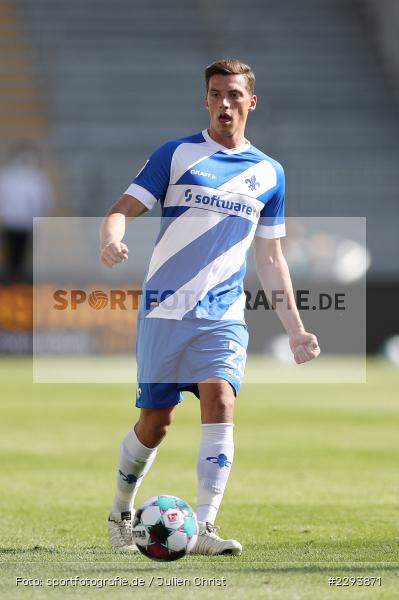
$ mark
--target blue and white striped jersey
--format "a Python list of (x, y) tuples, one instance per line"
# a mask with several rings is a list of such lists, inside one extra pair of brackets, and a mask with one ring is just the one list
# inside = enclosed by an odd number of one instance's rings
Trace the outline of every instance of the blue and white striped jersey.
[(155, 151), (126, 191), (150, 209), (159, 201), (162, 207), (161, 225), (144, 285), (140, 317), (174, 319), (244, 320), (245, 296), (243, 286), (247, 252), (255, 235), (270, 239), (285, 236), (284, 211), (285, 193), (284, 172), (281, 165), (247, 142), (241, 147), (229, 149), (213, 141), (205, 129), (196, 135), (168, 142)]

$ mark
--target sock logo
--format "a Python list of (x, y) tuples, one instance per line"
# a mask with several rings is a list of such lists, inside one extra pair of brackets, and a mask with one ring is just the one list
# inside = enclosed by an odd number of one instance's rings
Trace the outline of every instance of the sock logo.
[(210, 463), (217, 464), (221, 468), (225, 467), (228, 468), (231, 466), (231, 461), (228, 460), (226, 455), (222, 453), (217, 456), (218, 457), (213, 457), (211, 456), (206, 458), (206, 460), (212, 462)]
[(120, 470), (119, 469), (119, 473), (123, 480), (128, 484), (132, 484), (136, 482), (143, 475), (141, 475), (138, 477), (137, 478), (134, 474), (130, 474), (126, 475)]

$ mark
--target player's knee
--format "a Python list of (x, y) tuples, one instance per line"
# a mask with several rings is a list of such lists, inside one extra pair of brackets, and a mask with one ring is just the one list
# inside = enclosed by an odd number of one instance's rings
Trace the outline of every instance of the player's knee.
[(154, 432), (157, 438), (161, 441), (166, 435), (169, 429), (171, 423), (161, 423), (156, 427)]
[(225, 393), (217, 397), (215, 403), (216, 407), (225, 412), (229, 412), (233, 411), (234, 407), (234, 398), (231, 394)]
[(218, 394), (213, 397), (208, 404), (205, 408), (205, 414), (209, 415), (215, 422), (221, 422), (225, 421), (230, 422), (232, 419), (234, 411), (234, 397), (230, 394)]
[(139, 421), (136, 425), (135, 431), (138, 438), (141, 443), (145, 446), (151, 448), (157, 446), (162, 440), (166, 435), (170, 426), (171, 422), (161, 422)]
[(153, 430), (156, 437), (161, 441), (166, 435), (172, 423), (173, 419), (173, 415), (174, 414), (170, 413), (163, 414), (159, 419), (153, 421)]

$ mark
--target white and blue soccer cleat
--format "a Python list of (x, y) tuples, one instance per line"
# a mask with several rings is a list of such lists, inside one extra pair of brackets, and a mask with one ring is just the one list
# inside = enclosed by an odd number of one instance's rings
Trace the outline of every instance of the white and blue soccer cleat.
[(206, 522), (198, 522), (199, 528), (198, 538), (196, 544), (191, 552), (192, 554), (211, 555), (240, 555), (242, 552), (242, 545), (236, 540), (224, 540), (217, 535), (218, 529), (210, 523)]
[(119, 513), (110, 513), (108, 520), (108, 530), (110, 543), (113, 548), (119, 550), (133, 552), (138, 552), (137, 546), (133, 543), (132, 536), (132, 523), (134, 515), (129, 511)]

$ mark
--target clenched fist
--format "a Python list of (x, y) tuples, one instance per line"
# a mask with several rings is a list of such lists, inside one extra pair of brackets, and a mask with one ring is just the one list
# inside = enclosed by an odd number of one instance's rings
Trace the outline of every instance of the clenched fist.
[(290, 336), (289, 343), (294, 356), (295, 362), (298, 364), (304, 363), (318, 357), (320, 353), (320, 349), (316, 335), (306, 332), (302, 332), (297, 334)]
[(109, 242), (105, 244), (101, 251), (101, 261), (106, 267), (112, 268), (115, 264), (119, 263), (124, 262), (128, 259), (128, 248), (126, 244), (122, 242)]

